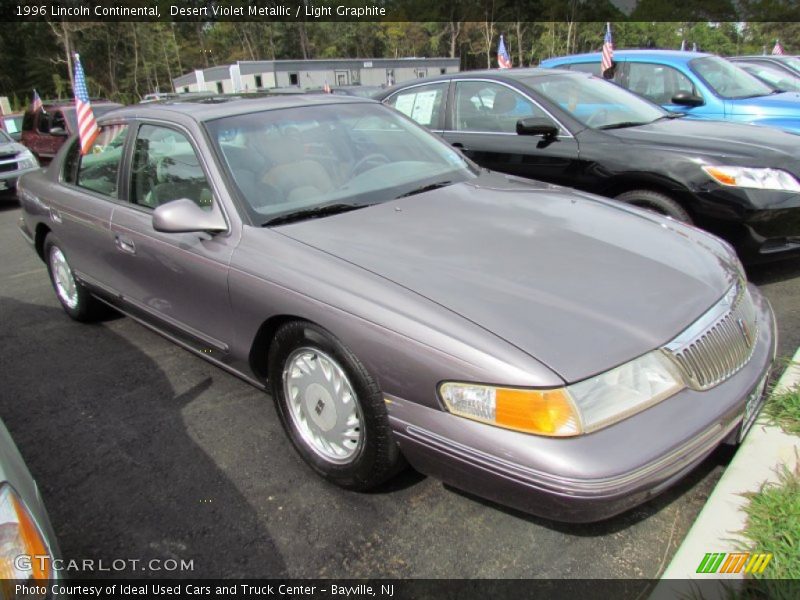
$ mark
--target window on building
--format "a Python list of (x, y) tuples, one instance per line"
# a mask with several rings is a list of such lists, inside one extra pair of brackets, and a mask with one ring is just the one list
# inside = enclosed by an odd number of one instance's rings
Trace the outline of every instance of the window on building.
[(336, 71), (335, 76), (336, 84), (339, 86), (345, 86), (349, 85), (349, 71)]
[(396, 82), (395, 80), (394, 69), (386, 69), (386, 84), (390, 86), (394, 85)]
[(223, 86), (222, 82), (218, 81), (217, 83), (216, 81), (216, 87), (217, 93), (222, 94), (223, 92)]
[(423, 78), (427, 76), (427, 69), (425, 68), (417, 68), (416, 70), (415, 68), (416, 77), (419, 78)]
[(261, 88), (263, 87), (263, 83), (262, 76), (260, 75), (255, 75), (255, 84), (257, 88)]
[(289, 73), (289, 77), (290, 85), (295, 86), (299, 85), (299, 76), (297, 72), (291, 72), (293, 73)]
[(186, 86), (183, 88), (183, 92), (185, 93), (189, 93), (190, 89), (188, 86)]

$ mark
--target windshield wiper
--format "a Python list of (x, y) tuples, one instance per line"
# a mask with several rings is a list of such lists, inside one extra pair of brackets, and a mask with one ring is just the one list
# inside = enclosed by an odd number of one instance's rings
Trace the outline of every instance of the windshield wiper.
[(270, 226), (298, 221), (300, 220), (317, 218), (347, 212), (369, 206), (368, 204), (355, 204), (337, 203), (302, 209), (278, 216), (268, 220), (261, 226)]
[(601, 130), (605, 130), (631, 127), (645, 125), (649, 124), (651, 122), (644, 122), (626, 121), (624, 122), (614, 123), (597, 127), (597, 129)]
[(396, 197), (396, 199), (402, 198), (425, 192), (430, 191), (444, 187), (449, 186), (452, 182), (450, 181), (442, 181), (421, 186), (410, 191), (402, 194)]

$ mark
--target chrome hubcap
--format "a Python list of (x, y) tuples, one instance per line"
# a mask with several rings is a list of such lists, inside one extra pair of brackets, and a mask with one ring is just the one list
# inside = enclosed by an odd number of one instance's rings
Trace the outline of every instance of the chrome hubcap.
[(364, 436), (362, 430), (363, 417), (353, 389), (344, 371), (333, 358), (315, 348), (303, 347), (293, 352), (287, 359), (283, 373), (283, 388), (292, 420), (305, 444), (321, 457), (330, 462), (340, 464), (349, 462), (361, 448)]
[(53, 247), (50, 254), (50, 265), (54, 280), (57, 293), (62, 302), (70, 308), (75, 309), (78, 304), (78, 296), (76, 283), (68, 263), (59, 247)]

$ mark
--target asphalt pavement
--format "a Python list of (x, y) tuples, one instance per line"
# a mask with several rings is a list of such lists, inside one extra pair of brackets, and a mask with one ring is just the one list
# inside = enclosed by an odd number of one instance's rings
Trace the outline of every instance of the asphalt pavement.
[[(169, 559), (192, 561), (193, 571), (102, 572), (97, 575), (229, 577), (653, 578), (665, 568), (729, 461), (731, 453), (720, 449), (684, 481), (652, 501), (617, 518), (597, 524), (569, 525), (521, 514), (447, 488), (437, 481), (409, 470), (376, 492), (365, 494), (344, 491), (322, 481), (305, 466), (285, 438), (269, 396), (187, 352), (130, 319), (118, 316), (90, 326), (71, 321), (59, 308), (42, 263), (15, 228), (20, 209), (11, 201), (0, 208), (0, 413), (37, 480), (65, 558), (94, 561)], [(790, 356), (800, 344), (800, 260), (751, 270), (751, 278), (762, 287), (779, 315), (780, 355)]]

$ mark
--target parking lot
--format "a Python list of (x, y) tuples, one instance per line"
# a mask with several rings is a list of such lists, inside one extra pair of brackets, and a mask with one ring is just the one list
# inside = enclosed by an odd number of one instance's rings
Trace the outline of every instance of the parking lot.
[[(679, 485), (651, 502), (610, 521), (588, 525), (568, 525), (520, 514), (445, 487), (439, 482), (408, 471), (373, 494), (340, 491), (312, 474), (287, 442), (267, 395), (185, 351), (126, 317), (114, 317), (94, 326), (75, 323), (62, 312), (51, 289), (44, 265), (17, 232), (18, 205), (6, 201), (0, 210), (0, 372), (3, 378), (0, 412), (39, 485), (66, 559), (174, 559), (192, 561), (194, 571), (179, 573), (150, 570), (136, 576), (273, 577), (489, 577), (537, 578), (560, 577), (655, 577), (664, 569), (722, 472), (731, 452), (721, 449)], [(762, 288), (776, 310), (780, 337), (779, 357), (790, 356), (800, 344), (800, 263), (796, 260), (751, 269), (750, 278)]]

